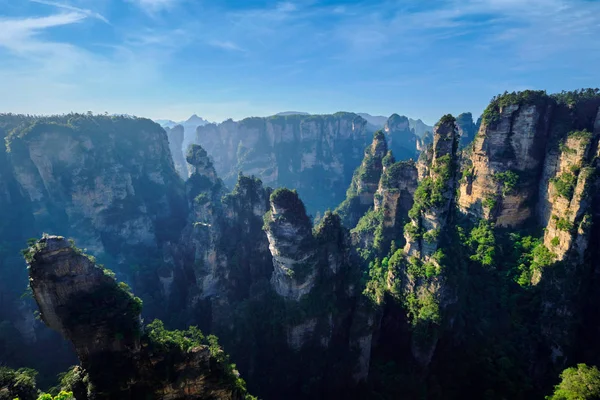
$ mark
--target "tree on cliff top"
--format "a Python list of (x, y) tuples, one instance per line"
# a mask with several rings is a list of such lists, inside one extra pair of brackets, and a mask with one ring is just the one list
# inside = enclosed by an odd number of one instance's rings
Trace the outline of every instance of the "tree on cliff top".
[(596, 366), (590, 367), (584, 364), (578, 364), (577, 367), (572, 367), (563, 371), (561, 375), (561, 383), (555, 387), (554, 395), (546, 397), (547, 400), (585, 400), (600, 399), (600, 372)]

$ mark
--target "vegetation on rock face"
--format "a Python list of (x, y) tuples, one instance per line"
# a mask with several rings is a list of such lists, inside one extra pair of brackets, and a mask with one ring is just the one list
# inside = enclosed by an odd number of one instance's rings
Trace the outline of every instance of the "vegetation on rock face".
[(522, 105), (538, 104), (546, 100), (548, 96), (545, 91), (526, 90), (521, 92), (506, 92), (493, 98), (488, 106), (484, 111), (482, 118), (484, 123), (488, 125), (493, 124), (498, 122), (500, 118), (500, 110), (505, 107), (515, 105), (521, 106)]
[(495, 181), (501, 185), (501, 190), (504, 197), (512, 192), (516, 187), (518, 183), (519, 179), (519, 175), (513, 171), (506, 171), (504, 172), (499, 172), (494, 174), (493, 177), (494, 181)]
[(545, 397), (548, 400), (591, 400), (600, 398), (600, 372), (596, 366), (590, 367), (584, 364), (579, 364), (575, 367), (568, 368), (561, 373), (561, 380), (560, 384), (556, 386), (553, 395)]
[(38, 392), (36, 385), (36, 378), (37, 372), (31, 369), (25, 368), (14, 370), (6, 367), (0, 366), (0, 400), (12, 400), (16, 399), (25, 400), (36, 400)]

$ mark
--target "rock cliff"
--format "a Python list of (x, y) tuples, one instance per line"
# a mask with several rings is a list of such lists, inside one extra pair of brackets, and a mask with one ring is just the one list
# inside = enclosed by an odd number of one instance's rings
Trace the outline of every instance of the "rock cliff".
[(480, 131), (475, 139), (471, 155), (465, 170), (463, 183), (461, 184), (459, 203), (461, 210), (477, 217), (493, 220), (499, 225), (514, 227), (521, 225), (535, 214), (534, 200), (538, 190), (538, 181), (543, 163), (553, 107), (553, 101), (542, 92), (525, 92), (520, 94), (512, 101), (507, 98), (495, 99), (487, 109)]
[(457, 153), (459, 137), (455, 119), (450, 115), (445, 115), (434, 128), (430, 163), (424, 166), (425, 172), (414, 195), (414, 203), (409, 213), (410, 221), (404, 228), (406, 243), (403, 251), (405, 256), (404, 267), (390, 272), (397, 275), (389, 281), (396, 292), (400, 291), (406, 308), (409, 310), (413, 331), (411, 346), (412, 353), (419, 364), (426, 366), (431, 362), (439, 336), (440, 327), (449, 319), (446, 313), (447, 308), (457, 301), (456, 287), (448, 283), (449, 272), (444, 264), (444, 254), (441, 248), (441, 239), (449, 229), (448, 225), (454, 213), (454, 205), (457, 180)]
[(81, 244), (98, 256), (105, 254), (120, 257), (116, 262), (125, 262), (126, 255), (136, 251), (158, 251), (161, 243), (177, 236), (184, 223), (186, 211), (183, 194), (183, 185), (174, 168), (166, 134), (162, 128), (149, 120), (120, 117), (91, 116), (74, 114), (60, 117), (30, 118), (7, 136), (7, 146), (12, 173), (22, 192), (34, 218), (34, 232), (62, 230), (67, 234), (78, 239)]
[(212, 399), (242, 399), (246, 397), (244, 385), (214, 343), (202, 344), (202, 335), (199, 331), (179, 332), (166, 332), (159, 320), (143, 328), (140, 316), (142, 301), (130, 293), (126, 284), (117, 283), (110, 271), (96, 265), (93, 258), (84, 254), (65, 239), (57, 236), (45, 236), (29, 248), (25, 255), (29, 265), (30, 285), (41, 312), (42, 319), (50, 327), (58, 331), (74, 345), (81, 364), (75, 373), (76, 378), (71, 387), (77, 399), (115, 399), (148, 397), (160, 399)]
[(354, 173), (350, 186), (347, 191), (345, 200), (340, 204), (336, 210), (340, 215), (344, 225), (348, 228), (353, 228), (368, 209), (374, 207), (374, 202), (375, 194), (378, 189), (379, 183), (383, 169), (383, 160), (386, 156), (388, 152), (387, 141), (383, 131), (378, 131), (374, 134), (372, 144), (365, 149), (363, 161), (360, 166)]
[(312, 225), (308, 218), (303, 204), (296, 192), (285, 189), (277, 189), (271, 196), (271, 208), (265, 219), (265, 228), (270, 246), (270, 250), (273, 257), (274, 269), (271, 282), (276, 292), (286, 299), (298, 301), (303, 296), (309, 293), (314, 286), (316, 273), (315, 247), (312, 232)]
[(197, 131), (197, 143), (203, 146), (214, 161), (216, 172), (232, 187), (239, 172), (259, 177), (265, 184), (274, 187), (287, 187), (297, 189), (304, 198), (308, 199), (307, 208), (311, 215), (334, 207), (342, 201), (344, 194), (338, 188), (347, 186), (351, 179), (352, 173), (361, 160), (363, 151), (373, 132), (366, 129), (367, 122), (356, 114), (348, 113), (338, 113), (333, 115), (281, 115), (265, 118), (247, 118), (238, 122), (229, 120), (219, 124), (211, 124), (199, 127)]

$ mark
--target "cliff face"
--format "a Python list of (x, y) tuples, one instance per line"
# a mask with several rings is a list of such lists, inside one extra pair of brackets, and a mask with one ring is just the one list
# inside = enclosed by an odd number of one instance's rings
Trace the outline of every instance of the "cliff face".
[(407, 216), (409, 211), (413, 205), (413, 199), (418, 183), (418, 178), (417, 169), (413, 161), (402, 161), (391, 164), (384, 165), (383, 173), (375, 197), (374, 208), (375, 212), (383, 211), (383, 223), (385, 228), (397, 230), (402, 226), (401, 223)]
[(181, 125), (176, 125), (172, 128), (166, 127), (164, 128), (167, 134), (169, 142), (169, 147), (172, 155), (176, 170), (180, 177), (185, 180), (189, 177), (189, 173), (183, 151), (184, 133), (184, 127)]
[(553, 106), (552, 100), (540, 93), (532, 92), (530, 96), (525, 95), (521, 100), (504, 104), (492, 104), (489, 108), (487, 121), (485, 117), (474, 143), (473, 148), (460, 189), (459, 205), (461, 210), (478, 218), (484, 218), (496, 221), (497, 225), (512, 227), (520, 225), (535, 215), (534, 199), (538, 191), (538, 182), (544, 158)]
[(216, 171), (228, 185), (233, 185), (239, 172), (259, 177), (265, 184), (275, 187), (288, 187), (296, 189), (308, 200), (307, 209), (312, 214), (336, 206), (343, 198), (343, 193), (338, 188), (347, 186), (351, 179), (353, 170), (360, 162), (363, 150), (369, 141), (371, 133), (367, 131), (365, 119), (351, 113), (339, 113), (332, 115), (282, 115), (265, 118), (249, 118), (236, 122), (229, 120), (217, 125), (213, 124), (199, 127), (197, 131), (197, 143), (203, 146), (214, 161)]
[(73, 343), (82, 366), (75, 373), (76, 381), (71, 388), (78, 399), (111, 399), (147, 397), (162, 399), (210, 398), (241, 399), (245, 397), (245, 388), (237, 383), (238, 379), (218, 357), (218, 350), (211, 351), (208, 346), (193, 342), (202, 334), (196, 331), (197, 338), (186, 338), (192, 346), (173, 347), (172, 336), (178, 334), (165, 332), (160, 323), (156, 322), (142, 329), (140, 316), (142, 301), (130, 293), (126, 285), (116, 282), (109, 271), (95, 265), (93, 258), (82, 253), (62, 237), (46, 236), (30, 247), (25, 255), (29, 265), (30, 285), (41, 312), (43, 321)]
[(298, 301), (301, 297), (309, 293), (314, 285), (316, 273), (315, 253), (311, 222), (306, 215), (305, 208), (295, 192), (284, 189), (278, 189), (271, 196), (271, 208), (265, 219), (266, 230), (274, 265), (274, 270), (271, 282), (276, 292), (284, 298)]
[[(49, 377), (71, 364), (74, 357), (66, 346), (60, 345), (59, 336), (46, 329), (32, 317), (34, 304), (30, 298), (22, 297), (23, 285), (13, 282), (26, 282), (26, 273), (19, 250), (27, 239), (47, 232), (60, 232), (76, 239), (95, 256), (116, 266), (117, 273), (133, 284), (144, 298), (160, 298), (160, 293), (154, 291), (157, 278), (154, 267), (162, 258), (162, 247), (169, 241), (177, 239), (185, 223), (187, 212), (183, 183), (175, 172), (165, 132), (158, 125), (144, 119), (73, 114), (53, 117), (33, 117), (9, 114), (0, 116), (0, 132), (3, 139), (0, 148), (0, 232), (3, 238), (0, 244), (0, 290), (4, 294), (0, 314), (0, 322), (10, 329), (0, 339), (0, 347), (14, 347), (16, 351), (4, 352), (3, 359), (16, 365), (30, 365), (37, 361), (33, 355), (45, 351), (49, 358), (57, 361), (55, 365), (46, 364), (39, 366), (40, 374)], [(147, 307), (153, 314), (160, 307), (160, 299)], [(14, 336), (15, 342), (5, 341)]]
[(175, 171), (164, 130), (149, 120), (114, 117), (69, 115), (62, 117), (27, 121), (7, 138), (12, 173), (31, 209), (35, 222), (35, 232), (60, 230), (75, 238), (96, 255), (106, 254), (122, 257), (119, 261), (124, 261), (125, 255), (137, 249), (150, 249), (156, 251), (161, 242), (176, 237), (185, 220), (185, 207), (182, 183)]

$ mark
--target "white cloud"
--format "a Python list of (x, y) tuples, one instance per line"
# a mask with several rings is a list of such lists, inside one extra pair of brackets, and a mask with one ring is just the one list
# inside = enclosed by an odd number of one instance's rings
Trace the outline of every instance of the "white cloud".
[[(35, 52), (39, 50), (44, 50), (44, 46), (49, 45), (48, 43), (41, 40), (36, 37), (39, 32), (45, 29), (77, 23), (88, 17), (85, 14), (77, 12), (72, 12), (42, 17), (23, 18), (7, 19), (0, 19), (0, 47), (4, 47), (14, 52), (21, 53)], [(45, 50), (52, 51), (51, 45)]]
[(109, 22), (104, 16), (96, 12), (90, 10), (77, 7), (68, 4), (60, 3), (52, 1), (44, 0), (29, 0), (32, 2), (51, 6), (82, 14), (83, 14), (89, 17), (95, 18), (104, 22), (108, 24)]

